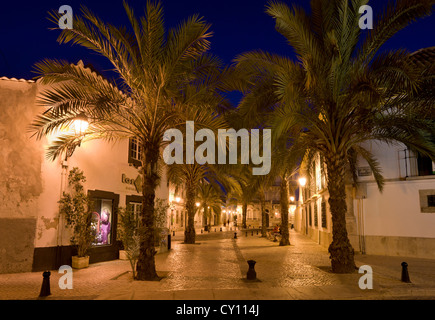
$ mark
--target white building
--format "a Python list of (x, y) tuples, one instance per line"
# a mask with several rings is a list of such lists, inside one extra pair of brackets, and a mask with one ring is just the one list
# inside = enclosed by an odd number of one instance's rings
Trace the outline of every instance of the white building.
[[(392, 146), (374, 141), (365, 146), (379, 160), (385, 180), (385, 185), (382, 194), (379, 190), (368, 165), (361, 159), (358, 169), (358, 189), (353, 188), (350, 181), (346, 188), (348, 212), (346, 218), (349, 238), (355, 251), (368, 254), (417, 257), (424, 258), (435, 258), (435, 166), (430, 159), (416, 155), (402, 145)], [(314, 172), (305, 187), (300, 187), (299, 202), (295, 218), (295, 229), (309, 236), (327, 248), (332, 240), (332, 225), (328, 202), (328, 194), (325, 182), (325, 169), (318, 156), (315, 161)]]
[[(68, 160), (58, 159), (53, 162), (45, 160), (45, 148), (48, 143), (47, 138), (40, 141), (30, 137), (28, 129), (35, 116), (43, 110), (35, 104), (36, 95), (41, 91), (41, 85), (33, 81), (0, 78), (0, 273), (52, 270), (63, 264), (71, 264), (72, 247), (70, 243), (70, 231), (64, 227), (65, 223), (59, 213), (59, 200), (67, 185), (67, 173), (74, 167), (81, 168), (87, 179), (84, 188), (95, 201), (96, 205), (94, 218), (98, 220), (103, 210), (107, 211), (110, 224), (110, 229), (107, 239), (101, 239), (96, 241), (90, 251), (90, 263), (118, 258), (119, 243), (116, 238), (117, 224), (117, 208), (132, 204), (136, 211), (140, 210), (141, 202), (141, 181), (137, 167), (140, 151), (134, 140), (109, 143), (99, 140), (82, 143)], [(156, 198), (168, 199), (169, 189), (166, 178), (162, 176), (161, 183), (156, 192)]]

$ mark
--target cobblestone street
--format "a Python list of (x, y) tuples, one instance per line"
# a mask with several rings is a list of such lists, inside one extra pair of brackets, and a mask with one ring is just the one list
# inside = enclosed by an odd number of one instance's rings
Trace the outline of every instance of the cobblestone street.
[[(356, 269), (354, 274), (339, 275), (331, 273), (329, 257), (326, 249), (304, 236), (294, 232), (290, 233), (291, 246), (281, 247), (277, 243), (261, 237), (255, 233), (238, 231), (237, 239), (234, 239), (234, 231), (215, 232), (213, 228), (211, 233), (197, 234), (196, 244), (183, 244), (182, 232), (177, 233), (173, 238), (171, 251), (156, 255), (157, 270), (162, 279), (156, 282), (132, 280), (129, 262), (118, 260), (92, 264), (87, 269), (73, 270), (73, 289), (60, 289), (58, 283), (61, 275), (55, 270), (51, 271), (51, 295), (45, 299), (77, 299), (158, 300), (281, 300), (306, 299), (435, 299), (435, 260), (409, 259), (411, 284), (400, 282), (400, 263), (404, 258), (357, 255), (356, 262), (358, 267), (364, 264), (372, 266), (374, 288), (370, 290), (361, 290), (357, 284), (361, 276)], [(0, 299), (37, 299), (39, 294), (42, 282), (42, 271), (31, 273), (5, 274), (0, 275)], [(248, 268), (247, 260), (255, 260), (256, 281), (245, 280)]]

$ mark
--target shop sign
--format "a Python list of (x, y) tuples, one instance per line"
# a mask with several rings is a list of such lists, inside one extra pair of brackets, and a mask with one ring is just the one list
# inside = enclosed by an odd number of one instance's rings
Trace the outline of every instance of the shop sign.
[(141, 192), (142, 188), (142, 179), (141, 175), (139, 175), (134, 179), (129, 178), (124, 174), (122, 174), (122, 183), (129, 185), (134, 186), (136, 191), (139, 193)]
[(372, 175), (372, 171), (371, 171), (370, 167), (359, 167), (358, 169), (357, 167), (358, 176), (362, 177), (364, 176), (368, 176)]

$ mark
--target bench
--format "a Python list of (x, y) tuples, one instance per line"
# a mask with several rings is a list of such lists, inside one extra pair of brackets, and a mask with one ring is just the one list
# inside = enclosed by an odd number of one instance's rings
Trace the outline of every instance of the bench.
[(280, 241), (282, 236), (281, 235), (280, 233), (274, 232), (273, 233), (273, 229), (272, 231), (267, 231), (267, 233), (266, 234), (268, 239), (273, 241), (274, 242)]

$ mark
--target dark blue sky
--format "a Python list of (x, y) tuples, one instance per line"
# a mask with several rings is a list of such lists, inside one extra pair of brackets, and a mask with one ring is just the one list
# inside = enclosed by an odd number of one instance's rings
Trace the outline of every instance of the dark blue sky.
[[(122, 4), (122, 0), (105, 1), (97, 0), (90, 1), (64, 0), (54, 1), (3, 0), (0, 5), (0, 76), (30, 79), (35, 76), (31, 71), (34, 63), (45, 58), (65, 59), (72, 62), (76, 62), (81, 59), (86, 63), (90, 63), (103, 72), (110, 67), (104, 59), (79, 46), (59, 45), (56, 41), (59, 31), (54, 31), (47, 29), (53, 25), (47, 19), (47, 11), (56, 10), (62, 5), (67, 4), (73, 8), (74, 14), (78, 14), (82, 3), (104, 20), (116, 25), (129, 25)], [(263, 12), (267, 1), (263, 0), (162, 0), (165, 12), (165, 19), (167, 27), (172, 27), (176, 25), (182, 20), (193, 14), (198, 13), (211, 23), (214, 34), (212, 41), (212, 51), (228, 64), (237, 54), (254, 49), (260, 49), (284, 55), (291, 55), (292, 51), (282, 36), (275, 31), (273, 19)], [(422, 48), (435, 45), (435, 15), (419, 21), (399, 33), (386, 44), (385, 49), (398, 48), (406, 48), (412, 51)], [(130, 0), (129, 2), (135, 9), (137, 15), (141, 16), (147, 0)], [(373, 0), (369, 3), (373, 8), (376, 15), (388, 2), (383, 0)], [(309, 0), (283, 0), (289, 4), (296, 3), (308, 8)]]

